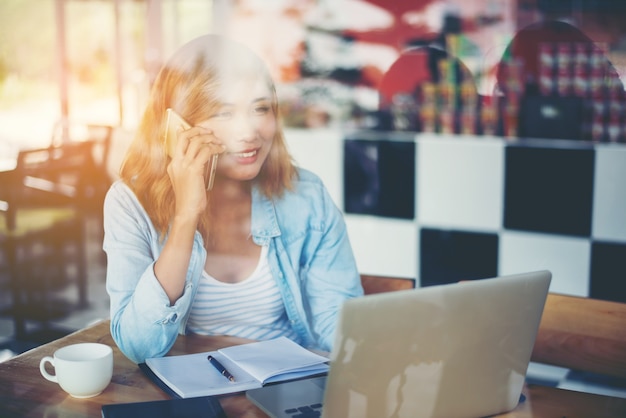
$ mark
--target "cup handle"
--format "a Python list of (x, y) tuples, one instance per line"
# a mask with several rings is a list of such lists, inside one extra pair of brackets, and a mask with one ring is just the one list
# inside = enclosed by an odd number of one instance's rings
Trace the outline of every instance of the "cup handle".
[(52, 382), (58, 383), (58, 379), (56, 375), (52, 375), (47, 372), (45, 368), (45, 363), (48, 362), (54, 367), (54, 361), (53, 357), (47, 356), (43, 358), (42, 358), (40, 362), (40, 371), (44, 378)]

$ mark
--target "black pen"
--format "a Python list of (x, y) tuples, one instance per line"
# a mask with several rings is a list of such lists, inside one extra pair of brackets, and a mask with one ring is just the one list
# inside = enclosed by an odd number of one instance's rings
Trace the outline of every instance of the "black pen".
[(235, 379), (233, 375), (217, 360), (212, 356), (210, 354), (207, 358), (210, 363), (225, 377), (230, 381), (234, 383)]

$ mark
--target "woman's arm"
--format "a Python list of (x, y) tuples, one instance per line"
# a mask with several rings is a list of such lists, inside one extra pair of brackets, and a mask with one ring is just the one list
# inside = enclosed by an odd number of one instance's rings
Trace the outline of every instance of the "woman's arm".
[(317, 336), (320, 347), (329, 351), (333, 345), (338, 316), (341, 306), (346, 299), (362, 296), (363, 292), (359, 274), (349, 240), (343, 215), (333, 202), (326, 189), (320, 181), (317, 185), (317, 193), (312, 194), (317, 201), (314, 206), (320, 211), (318, 215), (323, 221), (318, 223), (309, 233), (310, 234), (305, 252), (307, 259), (303, 275), (307, 278), (304, 282), (305, 289), (304, 293), (312, 315), (312, 332)]
[(206, 188), (204, 181), (205, 167), (209, 158), (216, 152), (222, 152), (224, 148), (207, 128), (196, 126), (177, 133), (177, 141), (167, 169), (175, 196), (175, 212), (172, 219), (168, 236), (162, 251), (155, 263), (154, 270), (156, 276), (172, 304), (181, 296), (184, 290), (185, 280), (199, 219), (202, 213), (206, 210), (207, 204)]
[[(119, 181), (113, 185), (107, 195), (104, 206), (104, 227), (105, 233), (103, 247), (107, 255), (107, 291), (110, 297), (111, 311), (111, 333), (118, 346), (127, 357), (136, 362), (143, 362), (145, 358), (161, 356), (167, 353), (175, 341), (183, 320), (191, 306), (193, 270), (204, 263), (201, 245), (188, 256), (187, 269), (181, 295), (173, 304), (155, 273), (155, 262), (161, 256), (163, 249), (158, 233), (154, 228), (147, 215), (130, 189)], [(194, 240), (193, 246), (199, 246)]]

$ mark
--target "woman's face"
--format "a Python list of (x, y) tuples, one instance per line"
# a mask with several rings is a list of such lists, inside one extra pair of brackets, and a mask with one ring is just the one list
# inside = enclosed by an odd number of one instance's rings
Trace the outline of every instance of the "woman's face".
[(254, 179), (258, 174), (270, 151), (277, 128), (276, 116), (272, 106), (272, 92), (263, 78), (256, 78), (248, 80), (240, 80), (230, 83), (225, 83), (218, 94), (220, 104), (212, 115), (206, 120), (198, 124), (212, 130), (215, 137), (223, 143), (226, 149), (218, 158), (216, 177), (229, 179), (242, 181)]

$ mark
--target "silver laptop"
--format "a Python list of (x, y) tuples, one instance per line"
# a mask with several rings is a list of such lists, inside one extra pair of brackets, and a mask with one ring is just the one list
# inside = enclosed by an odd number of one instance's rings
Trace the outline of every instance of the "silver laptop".
[(249, 399), (273, 418), (324, 416), (329, 418), (442, 417), (446, 418), (487, 416), (511, 410), (518, 404), (552, 276), (548, 271), (536, 272), (365, 296), (347, 301), (342, 307), (328, 376), (268, 386), (246, 392)]

